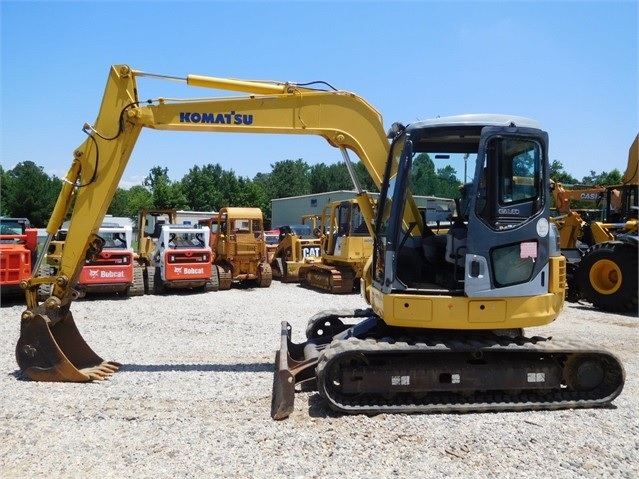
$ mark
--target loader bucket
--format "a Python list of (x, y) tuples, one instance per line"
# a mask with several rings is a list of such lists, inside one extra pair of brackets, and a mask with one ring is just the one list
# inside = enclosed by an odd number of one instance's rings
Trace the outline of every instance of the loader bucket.
[(71, 312), (68, 312), (66, 318), (52, 325), (47, 316), (38, 314), (30, 318), (22, 320), (20, 335), (16, 348), (16, 358), (21, 371), (31, 380), (47, 382), (86, 382), (104, 379), (117, 371), (121, 365), (115, 362), (106, 362), (96, 354), (87, 344), (76, 327)]

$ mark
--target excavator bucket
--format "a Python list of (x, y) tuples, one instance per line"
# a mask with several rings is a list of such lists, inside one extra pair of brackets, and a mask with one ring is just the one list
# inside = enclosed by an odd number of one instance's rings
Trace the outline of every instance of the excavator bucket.
[(29, 378), (36, 381), (51, 382), (88, 382), (94, 380), (103, 380), (118, 370), (121, 365), (115, 362), (106, 362), (95, 353), (87, 344), (76, 327), (72, 314), (68, 312), (66, 317), (53, 325), (47, 316), (38, 314), (30, 318), (22, 320), (20, 335), (16, 348), (16, 358), (21, 371)]

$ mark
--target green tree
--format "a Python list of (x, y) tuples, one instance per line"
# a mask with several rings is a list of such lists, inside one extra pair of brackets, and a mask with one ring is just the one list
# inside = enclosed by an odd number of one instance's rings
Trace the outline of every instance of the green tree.
[(434, 163), (427, 153), (420, 153), (414, 157), (411, 174), (411, 190), (414, 195), (427, 196), (432, 196), (448, 198), (456, 198), (460, 197), (460, 190), (461, 182), (456, 176), (456, 171), (452, 166), (448, 165), (436, 171)]
[(223, 168), (218, 164), (209, 164), (202, 167), (196, 166), (190, 169), (181, 181), (182, 189), (188, 204), (194, 211), (217, 211), (222, 206), (228, 206), (223, 204), (223, 193), (221, 190), (220, 180), (223, 175)]
[(550, 165), (550, 179), (563, 184), (575, 184), (579, 181), (573, 177), (565, 171), (563, 166), (561, 162), (557, 160), (553, 160)]
[(235, 203), (237, 197), (239, 197), (240, 184), (238, 178), (233, 170), (224, 170), (220, 176), (218, 181), (220, 196), (220, 202), (215, 209), (218, 210), (223, 207), (233, 206), (237, 206)]
[(153, 198), (151, 193), (148, 189), (141, 185), (136, 185), (128, 190), (127, 201), (127, 212), (126, 216), (133, 218), (137, 218), (138, 214), (141, 209), (148, 209), (153, 208)]
[(308, 164), (300, 158), (296, 160), (284, 160), (271, 165), (272, 169), (268, 186), (267, 192), (272, 199), (311, 194), (310, 172), (310, 168)]
[(378, 188), (368, 172), (364, 164), (360, 161), (354, 163), (354, 168), (363, 190), (370, 192), (379, 192)]
[(436, 174), (434, 164), (427, 153), (420, 153), (414, 157), (412, 164), (411, 175), (411, 190), (414, 195), (419, 195), (423, 196), (434, 195)]
[(457, 172), (452, 166), (448, 165), (443, 168), (437, 170), (435, 186), (433, 196), (448, 198), (459, 198), (461, 195), (460, 188), (462, 184), (460, 180), (456, 177)]
[(271, 173), (263, 173), (259, 172), (261, 173), (256, 174), (254, 178), (253, 177), (253, 182), (261, 188), (265, 195), (269, 196), (271, 177)]
[(115, 193), (114, 198), (107, 213), (116, 216), (121, 216), (130, 218), (136, 220), (141, 209), (146, 209), (153, 208), (153, 197), (150, 191), (142, 185), (137, 185), (127, 189), (118, 188)]
[(238, 180), (238, 191), (233, 204), (239, 206), (256, 207), (261, 209), (266, 224), (270, 226), (271, 212), (272, 211), (270, 198), (267, 194), (262, 184), (251, 180), (249, 178), (241, 177)]
[(618, 169), (614, 169), (610, 172), (602, 172), (598, 174), (595, 171), (591, 170), (589, 175), (584, 177), (582, 181), (584, 185), (607, 186), (621, 184), (621, 180), (622, 174)]
[(0, 164), (0, 216), (10, 216), (8, 212), (7, 206), (7, 202), (8, 194), (7, 186), (10, 180), (8, 174)]
[(33, 161), (25, 161), (17, 165), (3, 175), (2, 182), (3, 195), (2, 200), (2, 210), (8, 215), (15, 217), (27, 217), (33, 226), (38, 227), (46, 226), (62, 186), (62, 181), (55, 176), (51, 178), (38, 166)]
[(143, 185), (150, 188), (153, 198), (153, 208), (166, 209), (172, 208), (177, 209), (185, 209), (188, 207), (187, 200), (182, 191), (181, 183), (178, 182), (174, 183), (168, 178), (168, 168), (164, 168), (158, 166), (151, 168), (149, 176), (144, 179)]
[(310, 167), (310, 180), (311, 194), (321, 193), (330, 191), (341, 190), (353, 190), (354, 186), (345, 164), (340, 162), (326, 166), (323, 162)]
[(118, 187), (115, 192), (112, 200), (107, 210), (107, 214), (115, 216), (129, 216), (125, 213), (127, 212), (128, 197), (128, 190)]

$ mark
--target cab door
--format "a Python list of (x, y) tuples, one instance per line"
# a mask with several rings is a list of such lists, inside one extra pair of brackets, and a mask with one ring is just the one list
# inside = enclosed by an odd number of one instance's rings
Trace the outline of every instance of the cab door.
[(530, 296), (548, 293), (549, 233), (549, 206), (548, 133), (532, 128), (502, 127), (485, 127), (482, 131), (478, 153), (468, 215), (467, 253), (465, 259), (465, 293), (471, 297), (495, 297)]

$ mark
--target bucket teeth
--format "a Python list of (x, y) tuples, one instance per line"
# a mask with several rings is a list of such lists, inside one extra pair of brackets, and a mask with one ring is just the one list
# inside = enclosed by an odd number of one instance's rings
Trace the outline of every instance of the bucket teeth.
[(92, 380), (102, 380), (106, 379), (119, 370), (121, 364), (114, 362), (108, 362), (106, 361), (95, 367), (83, 368), (80, 372), (84, 374)]
[(36, 381), (51, 382), (89, 382), (95, 380), (103, 380), (117, 371), (121, 365), (114, 362), (106, 362), (101, 358), (90, 348), (81, 335), (76, 326), (70, 311), (62, 320), (54, 323), (46, 315), (38, 314), (28, 319), (22, 319), (20, 337), (16, 346), (16, 360), (22, 372), (29, 378)]

